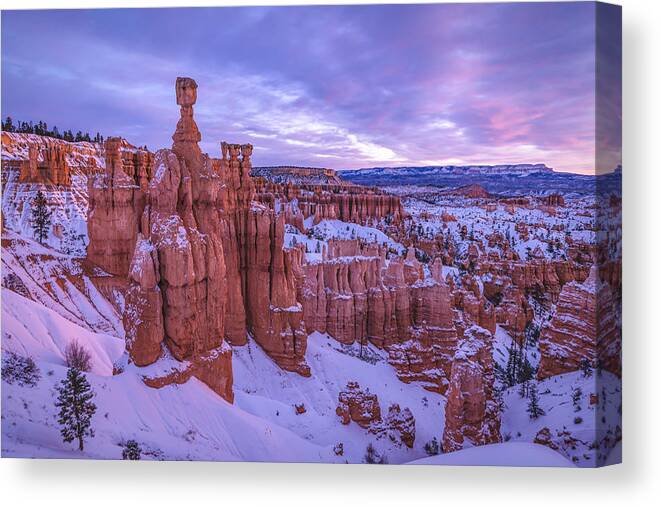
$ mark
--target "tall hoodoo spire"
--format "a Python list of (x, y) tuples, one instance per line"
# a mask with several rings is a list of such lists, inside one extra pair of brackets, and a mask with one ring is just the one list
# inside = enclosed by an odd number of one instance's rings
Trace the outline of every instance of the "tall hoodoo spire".
[(193, 106), (196, 102), (197, 98), (197, 84), (192, 78), (184, 77), (178, 77), (175, 84), (176, 98), (177, 103), (180, 107), (180, 112), (181, 116), (177, 124), (175, 132), (172, 137), (173, 141), (173, 150), (176, 154), (185, 158), (187, 162), (201, 155), (201, 151), (198, 145), (201, 139), (201, 135), (193, 117)]

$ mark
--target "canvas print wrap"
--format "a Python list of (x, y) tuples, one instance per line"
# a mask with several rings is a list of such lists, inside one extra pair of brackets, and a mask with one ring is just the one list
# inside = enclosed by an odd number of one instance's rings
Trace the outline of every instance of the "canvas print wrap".
[(621, 340), (621, 8), (593, 2), (545, 3), (2, 11), (2, 457), (452, 465), (598, 467), (622, 460)]

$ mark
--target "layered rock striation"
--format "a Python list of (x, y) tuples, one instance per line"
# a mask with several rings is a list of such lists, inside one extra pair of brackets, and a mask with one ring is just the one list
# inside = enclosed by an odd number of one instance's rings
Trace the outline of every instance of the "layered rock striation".
[(307, 333), (315, 331), (327, 333), (344, 344), (357, 343), (364, 345), (370, 342), (388, 351), (390, 363), (396, 368), (400, 379), (406, 382), (423, 381), (427, 389), (444, 392), (457, 339), (449, 292), (441, 274), (440, 260), (432, 266), (431, 275), (426, 277), (420, 262), (410, 253), (405, 259), (399, 258), (386, 259), (386, 252), (381, 248), (371, 245), (363, 245), (357, 241), (346, 241), (339, 248), (333, 242), (327, 256), (321, 262), (304, 264), (301, 297)]
[(494, 370), (492, 352), (493, 348), (491, 332), (477, 326), (473, 326), (466, 330), (452, 361), (452, 369), (445, 410), (445, 426), (443, 436), (443, 452), (452, 452), (462, 449), (467, 445), (474, 446), (500, 442), (500, 419), (498, 407), (494, 399)]
[(587, 279), (582, 283), (573, 282), (565, 285), (559, 297), (555, 313), (552, 319), (541, 331), (540, 342), (541, 359), (538, 372), (538, 378), (543, 379), (548, 377), (581, 369), (587, 367), (597, 367), (605, 369), (617, 375), (621, 375), (621, 342), (620, 329), (611, 290), (607, 283), (600, 281), (597, 268), (593, 266)]

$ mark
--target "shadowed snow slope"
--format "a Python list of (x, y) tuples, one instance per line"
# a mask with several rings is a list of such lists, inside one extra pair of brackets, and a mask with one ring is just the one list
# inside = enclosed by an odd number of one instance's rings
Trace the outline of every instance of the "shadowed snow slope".
[[(385, 354), (370, 346), (364, 348), (363, 359), (359, 359), (359, 346), (344, 346), (324, 334), (314, 332), (309, 336), (305, 362), (310, 365), (312, 375), (309, 379), (279, 369), (251, 339), (246, 346), (233, 348), (233, 360), (235, 403), (242, 409), (286, 427), (300, 436), (321, 445), (334, 446), (341, 443), (343, 447), (342, 461), (362, 463), (367, 445), (371, 442), (379, 453), (387, 456), (389, 463), (401, 463), (425, 456), (424, 445), (434, 437), (440, 439), (443, 428), (445, 397), (426, 391), (416, 384), (405, 384), (398, 380), (395, 371), (388, 363)], [(345, 388), (348, 381), (356, 381), (377, 396), (383, 414), (393, 402), (410, 409), (416, 421), (416, 436), (413, 449), (409, 449), (398, 441), (391, 440), (387, 434), (375, 435), (353, 423), (344, 426), (336, 413), (339, 392)], [(295, 405), (305, 405), (305, 414), (296, 414)]]
[[(147, 387), (136, 374), (128, 372), (112, 377), (112, 363), (124, 352), (124, 339), (89, 331), (69, 321), (53, 311), (8, 290), (2, 290), (3, 351), (32, 356), (41, 371), (41, 378), (35, 388), (2, 381), (2, 457), (87, 458), (112, 459), (121, 457), (121, 444), (129, 439), (138, 440), (146, 453), (145, 458), (182, 460), (267, 461), (337, 461), (331, 448), (315, 445), (276, 425), (252, 415), (226, 402), (202, 383), (194, 379), (181, 386), (171, 386), (158, 390)], [(93, 420), (95, 437), (88, 440), (83, 454), (75, 450), (75, 445), (62, 442), (56, 420), (55, 387), (67, 373), (63, 353), (67, 343), (77, 338), (92, 355), (92, 370), (87, 376), (96, 395), (94, 400), (98, 408)]]
[(547, 447), (537, 444), (517, 442), (513, 443), (502, 443), (470, 448), (451, 453), (433, 456), (410, 462), (409, 465), (421, 465), (488, 466), (518, 466), (541, 467), (574, 467), (573, 463), (561, 455)]

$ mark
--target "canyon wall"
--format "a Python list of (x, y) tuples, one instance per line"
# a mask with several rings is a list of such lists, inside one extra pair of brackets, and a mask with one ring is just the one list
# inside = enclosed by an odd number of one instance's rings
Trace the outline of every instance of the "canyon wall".
[(472, 326), (465, 332), (453, 357), (450, 381), (445, 410), (445, 426), (443, 436), (443, 452), (452, 452), (464, 448), (467, 442), (472, 446), (501, 442), (499, 410), (494, 400), (493, 336), (490, 332), (477, 326)]
[(540, 379), (585, 368), (600, 368), (621, 376), (621, 331), (617, 323), (613, 298), (610, 286), (600, 280), (597, 267), (593, 266), (587, 279), (582, 283), (573, 282), (565, 285), (559, 297), (556, 311), (553, 318), (542, 330), (540, 338), (540, 348), (541, 358), (538, 374)]

